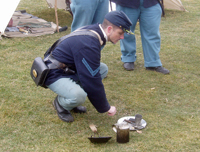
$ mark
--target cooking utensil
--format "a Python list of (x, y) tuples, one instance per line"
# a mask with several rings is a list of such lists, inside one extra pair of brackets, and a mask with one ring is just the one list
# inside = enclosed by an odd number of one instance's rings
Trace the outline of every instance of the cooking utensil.
[(131, 124), (133, 126), (131, 127), (135, 129), (133, 130), (140, 130), (144, 128), (144, 126), (138, 125), (137, 127), (136, 123), (135, 123), (132, 121), (124, 119), (124, 121)]
[(136, 127), (141, 126), (142, 115), (138, 114), (136, 114), (135, 117), (135, 125), (138, 126)]
[(119, 124), (124, 123), (122, 122), (127, 122), (125, 123), (129, 124), (130, 128), (130, 131), (139, 130), (144, 129), (146, 127), (147, 123), (143, 118), (141, 121), (141, 126), (135, 128), (135, 116), (126, 116), (121, 118), (116, 122)]
[[(94, 132), (94, 136), (88, 137), (89, 140), (93, 143), (105, 143), (109, 141), (112, 137), (107, 136), (109, 137), (100, 137), (98, 133), (97, 130), (96, 126), (94, 124), (90, 124), (90, 126), (89, 126), (92, 131)], [(95, 133), (96, 135), (97, 133), (98, 137), (95, 137)]]
[(114, 131), (116, 132), (116, 139), (118, 143), (125, 143), (129, 142), (129, 129), (130, 131), (129, 126), (127, 123), (123, 123), (119, 124), (117, 123), (112, 126)]

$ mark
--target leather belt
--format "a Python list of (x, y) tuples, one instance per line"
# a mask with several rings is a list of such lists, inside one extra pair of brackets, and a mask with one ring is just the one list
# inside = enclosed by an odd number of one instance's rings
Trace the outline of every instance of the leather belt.
[[(67, 68), (67, 65), (63, 63), (62, 63), (57, 60), (50, 54), (48, 57), (48, 61), (49, 60), (53, 63), (52, 67), (53, 66), (59, 69), (63, 69)], [(50, 63), (49, 65), (51, 66)], [(50, 68), (50, 67), (49, 66), (49, 68)]]
[(75, 74), (75, 71), (72, 70), (68, 68), (69, 67), (65, 64), (60, 62), (53, 57), (51, 53), (47, 58), (46, 57), (44, 61), (46, 62), (48, 60), (52, 62), (53, 63), (51, 63), (47, 65), (49, 68), (50, 69), (63, 69), (65, 72)]

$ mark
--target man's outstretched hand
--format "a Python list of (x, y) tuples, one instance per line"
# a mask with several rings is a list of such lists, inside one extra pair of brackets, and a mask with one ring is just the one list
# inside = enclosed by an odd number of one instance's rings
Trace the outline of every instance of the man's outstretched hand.
[(110, 116), (114, 116), (116, 114), (116, 110), (115, 106), (111, 106), (111, 107), (108, 112), (109, 117)]

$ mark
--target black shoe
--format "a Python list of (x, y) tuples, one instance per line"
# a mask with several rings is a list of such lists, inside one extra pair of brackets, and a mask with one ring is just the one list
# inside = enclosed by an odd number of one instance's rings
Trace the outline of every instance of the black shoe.
[(79, 106), (72, 109), (72, 111), (76, 113), (86, 113), (87, 109), (86, 111), (86, 107), (82, 106)]
[(165, 74), (169, 74), (170, 72), (170, 71), (161, 66), (157, 66), (159, 67), (146, 67), (146, 70), (149, 70), (159, 72)]
[(63, 121), (68, 122), (73, 122), (74, 120), (73, 116), (71, 115), (70, 111), (66, 110), (59, 104), (58, 100), (58, 96), (57, 96), (54, 101), (53, 103), (54, 107), (57, 112), (58, 117)]
[(134, 62), (125, 62), (123, 65), (123, 66), (127, 71), (131, 71), (134, 70)]

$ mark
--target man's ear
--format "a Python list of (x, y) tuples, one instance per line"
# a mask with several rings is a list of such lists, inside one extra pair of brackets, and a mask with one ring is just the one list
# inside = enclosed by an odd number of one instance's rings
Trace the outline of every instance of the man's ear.
[(107, 33), (110, 34), (112, 32), (113, 28), (112, 26), (108, 26), (107, 29)]

